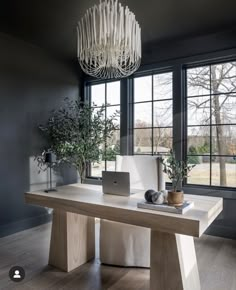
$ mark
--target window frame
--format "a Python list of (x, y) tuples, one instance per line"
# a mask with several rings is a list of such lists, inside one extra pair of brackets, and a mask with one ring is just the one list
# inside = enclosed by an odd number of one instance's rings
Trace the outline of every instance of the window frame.
[[(186, 74), (187, 69), (201, 66), (217, 64), (225, 62), (236, 61), (236, 50), (232, 49), (227, 51), (220, 51), (207, 53), (199, 55), (195, 55), (184, 57), (177, 59), (166, 60), (158, 63), (150, 63), (142, 66), (138, 71), (128, 78), (107, 80), (105, 82), (112, 82), (117, 80), (121, 80), (121, 100), (120, 105), (121, 111), (127, 111), (121, 121), (120, 137), (125, 134), (125, 141), (120, 139), (121, 143), (121, 155), (134, 155), (133, 149), (134, 149), (133, 135), (134, 121), (134, 111), (132, 106), (134, 89), (133, 84), (133, 78), (136, 77), (173, 71), (173, 128), (175, 132), (178, 128), (179, 136), (173, 133), (173, 148), (177, 154), (179, 160), (185, 160), (186, 162), (188, 149), (187, 146), (187, 103), (186, 99), (187, 93), (187, 72)], [(194, 189), (199, 190), (209, 190), (215, 192), (219, 190), (223, 192), (230, 192), (235, 191), (236, 187), (212, 185), (188, 184), (184, 178), (183, 184), (183, 188), (189, 189), (191, 193)], [(84, 85), (82, 89), (82, 94), (84, 91), (84, 100), (88, 101), (89, 91), (89, 85), (103, 83), (105, 80), (97, 80), (86, 77), (84, 81)], [(101, 180), (100, 178), (87, 176), (90, 179)], [(170, 183), (166, 183), (167, 189)], [(124, 103), (128, 107), (124, 108)], [(123, 119), (125, 119), (126, 124), (124, 124)], [(175, 117), (181, 113), (181, 116)], [(180, 101), (176, 99), (180, 97)]]
[[(132, 129), (131, 127), (132, 133), (132, 155), (143, 155), (154, 156), (160, 154), (164, 154), (164, 152), (154, 153), (154, 130), (157, 129), (172, 129), (172, 149), (173, 147), (173, 102), (174, 104), (173, 95), (173, 69), (171, 68), (167, 68), (163, 69), (148, 71), (142, 73), (136, 74), (132, 77), (132, 86), (133, 88), (132, 93), (132, 97), (129, 104), (132, 108)], [(165, 74), (166, 73), (171, 73), (172, 75), (172, 98), (168, 98), (161, 100), (154, 100), (154, 76), (157, 75), (161, 74)], [(172, 126), (154, 126), (154, 104), (163, 101), (172, 101), (172, 111), (171, 109), (172, 117)], [(150, 130), (151, 130), (151, 137), (152, 141), (151, 148), (151, 153), (145, 153), (137, 154), (135, 151), (134, 132), (139, 129)], [(151, 76), (151, 99), (147, 101), (141, 101), (135, 102), (135, 93), (134, 89), (135, 85), (134, 83), (135, 79), (136, 79), (144, 77), (148, 77), (146, 76)], [(138, 104), (144, 104), (147, 103), (151, 104), (151, 110), (152, 116), (151, 118), (152, 126), (143, 128), (135, 127), (135, 105)]]
[[(101, 80), (89, 81), (85, 82), (84, 88), (85, 96), (84, 101), (89, 104), (90, 107), (92, 104), (92, 94), (91, 89), (93, 85), (97, 85), (104, 84), (105, 86), (105, 119), (107, 116), (107, 108), (119, 106), (121, 111), (121, 92), (120, 95), (120, 103), (118, 104), (107, 105), (107, 84), (110, 83), (118, 81), (120, 82), (120, 79), (113, 79), (109, 80)], [(101, 177), (92, 176), (92, 167), (90, 162), (87, 167), (86, 173), (86, 177), (87, 179), (96, 180), (100, 180), (103, 178)], [(109, 161), (110, 160), (105, 160), (105, 172), (107, 169), (107, 161)], [(120, 138), (121, 136), (121, 128), (116, 130), (114, 131), (120, 131)], [(107, 147), (107, 142), (105, 142), (105, 151)], [(121, 82), (120, 84), (120, 93), (121, 91)], [(97, 106), (97, 108), (101, 108), (101, 106)], [(121, 123), (120, 126), (121, 127)]]
[[(207, 66), (209, 66), (211, 71), (211, 66), (223, 64), (223, 63), (236, 62), (236, 56), (225, 56), (227, 57), (222, 57), (209, 59), (204, 61), (198, 61), (193, 63), (189, 62), (183, 66), (184, 82), (184, 92), (183, 96), (184, 108), (184, 120), (183, 124), (184, 128), (183, 151), (183, 155), (185, 162), (188, 157), (188, 127), (199, 127), (201, 126), (210, 128), (210, 154), (206, 156), (209, 157), (210, 162), (209, 163), (210, 172), (209, 173), (209, 185), (204, 184), (200, 184), (188, 183), (186, 177), (183, 181), (183, 186), (189, 188), (194, 188), (215, 190), (232, 191), (236, 190), (236, 186), (234, 187), (230, 186), (212, 185), (212, 156), (219, 157), (232, 157), (236, 155), (216, 155), (212, 154), (212, 128), (219, 126), (225, 126), (236, 125), (236, 124), (212, 124), (212, 96), (217, 95), (226, 95), (231, 93), (222, 93), (216, 94), (212, 93), (211, 86), (211, 72), (210, 74), (210, 85), (209, 94), (198, 95), (188, 96), (187, 93), (188, 89), (187, 88), (187, 70), (189, 69)], [(197, 97), (209, 97), (210, 103), (210, 123), (207, 125), (188, 125), (188, 99)], [(200, 155), (190, 155), (193, 156), (204, 156), (199, 154)]]

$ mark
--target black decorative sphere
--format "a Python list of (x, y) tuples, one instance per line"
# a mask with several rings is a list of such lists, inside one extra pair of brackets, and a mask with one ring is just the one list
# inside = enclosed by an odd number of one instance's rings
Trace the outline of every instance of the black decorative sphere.
[(154, 190), (150, 189), (146, 191), (144, 196), (146, 201), (149, 202), (153, 203), (152, 202), (152, 196), (157, 192)]

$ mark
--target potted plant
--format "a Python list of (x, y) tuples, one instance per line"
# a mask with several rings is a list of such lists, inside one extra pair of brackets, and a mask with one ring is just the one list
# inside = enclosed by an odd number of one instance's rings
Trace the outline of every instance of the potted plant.
[(172, 181), (172, 190), (169, 190), (167, 200), (168, 198), (168, 204), (172, 206), (180, 206), (183, 204), (184, 198), (184, 193), (182, 189), (181, 188), (183, 179), (188, 177), (188, 174), (196, 165), (197, 164), (189, 165), (188, 162), (182, 161), (176, 159), (175, 154), (173, 150), (170, 151), (170, 155), (165, 161), (162, 157), (161, 161), (163, 165), (163, 172), (167, 174), (168, 178)]
[(79, 173), (81, 183), (83, 183), (85, 178), (86, 170), (90, 162), (100, 162), (102, 156), (104, 151), (104, 145), (112, 136), (115, 129), (119, 129), (115, 122), (116, 118), (120, 112), (116, 112), (111, 116), (104, 118), (105, 114), (105, 106), (97, 108), (86, 103), (79, 101), (70, 100), (66, 97), (63, 107), (53, 111), (51, 116), (45, 125), (40, 125), (39, 128), (47, 138), (50, 149), (57, 157), (57, 163), (68, 163), (75, 167)]

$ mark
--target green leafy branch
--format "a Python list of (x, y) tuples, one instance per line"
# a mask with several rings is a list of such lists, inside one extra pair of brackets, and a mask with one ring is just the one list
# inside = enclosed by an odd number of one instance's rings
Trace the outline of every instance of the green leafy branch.
[(84, 179), (86, 170), (89, 162), (100, 162), (101, 157), (104, 152), (104, 147), (105, 141), (113, 137), (114, 130), (118, 129), (118, 127), (115, 123), (120, 112), (117, 111), (109, 117), (105, 118), (105, 107), (104, 105), (98, 108), (95, 105), (91, 106), (89, 104), (78, 101), (70, 100), (66, 98), (62, 107), (52, 112), (52, 115), (49, 119), (46, 124), (39, 126), (40, 130), (44, 133), (50, 145), (50, 151), (56, 154), (58, 162), (64, 162), (72, 164), (79, 172), (82, 183)]
[(174, 150), (170, 150), (170, 155), (165, 161), (162, 157), (161, 161), (163, 165), (163, 172), (167, 174), (168, 178), (172, 181), (173, 189), (174, 192), (176, 192), (179, 185), (182, 183), (183, 179), (189, 177), (189, 173), (196, 165), (197, 164), (190, 165), (189, 166), (188, 161), (177, 160), (173, 151)]

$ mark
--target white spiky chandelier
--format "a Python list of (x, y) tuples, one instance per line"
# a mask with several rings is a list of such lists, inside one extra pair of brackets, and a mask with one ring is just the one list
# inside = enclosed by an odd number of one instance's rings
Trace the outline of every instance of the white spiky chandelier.
[(126, 5), (125, 10), (117, 0), (105, 0), (105, 1), (88, 9), (86, 13), (79, 23), (77, 28), (78, 38), (78, 59), (82, 69), (85, 73), (94, 77), (103, 79), (127, 77), (135, 72), (139, 68), (141, 60), (141, 30), (139, 25), (135, 18), (135, 16)]

